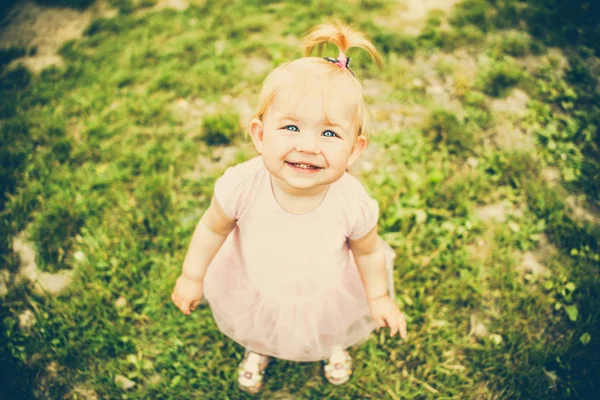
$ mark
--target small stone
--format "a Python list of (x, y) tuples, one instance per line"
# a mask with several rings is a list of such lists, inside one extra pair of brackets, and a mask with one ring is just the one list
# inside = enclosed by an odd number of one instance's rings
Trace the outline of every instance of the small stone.
[(21, 261), (19, 272), (19, 277), (27, 279), (34, 283), (34, 290), (39, 294), (43, 294), (48, 293), (52, 295), (59, 295), (67, 289), (72, 280), (74, 274), (74, 270), (62, 270), (54, 274), (41, 271), (37, 268), (35, 261), (35, 252), (32, 245), (27, 241), (24, 233), (20, 233), (13, 241), (13, 250), (18, 253)]
[(114, 304), (115, 306), (115, 308), (120, 309), (124, 308), (128, 303), (126, 299), (122, 296), (116, 300)]
[(477, 208), (475, 212), (476, 212), (477, 217), (486, 222), (492, 221), (501, 223), (506, 221), (507, 205), (502, 202), (497, 203)]
[(189, 1), (185, 0), (159, 0), (159, 1), (156, 6), (158, 9), (165, 8), (171, 8), (180, 11), (187, 9)]
[(135, 382), (129, 379), (124, 376), (118, 374), (114, 377), (114, 381), (117, 386), (124, 390), (127, 390), (133, 388), (136, 384)]
[(73, 256), (75, 260), (76, 260), (80, 262), (84, 260), (85, 258), (85, 253), (84, 253), (81, 251), (76, 251)]
[(521, 268), (525, 271), (530, 273), (534, 275), (540, 275), (546, 272), (547, 268), (539, 262), (535, 254), (531, 252), (526, 252), (523, 256), (521, 263)]
[(473, 169), (477, 168), (479, 163), (477, 159), (472, 157), (469, 157), (467, 160), (467, 164)]
[(426, 90), (427, 93), (435, 97), (436, 96), (440, 96), (444, 94), (445, 93), (443, 87), (439, 85), (430, 85)]
[(501, 344), (502, 344), (503, 340), (501, 336), (498, 334), (491, 334), (489, 337), (490, 341), (495, 345), (497, 346)]
[(413, 86), (417, 88), (421, 88), (425, 85), (424, 84), (423, 80), (419, 78), (415, 78), (412, 82)]
[(470, 330), (469, 334), (479, 338), (485, 337), (489, 334), (486, 327), (475, 315), (471, 315), (470, 320)]
[(71, 398), (87, 400), (98, 400), (98, 396), (94, 390), (81, 384), (78, 384), (72, 389), (71, 394), (72, 395), (67, 398)]
[(154, 374), (149, 378), (149, 382), (154, 385), (159, 385), (162, 380), (162, 378), (160, 374)]
[(516, 233), (520, 231), (520, 229), (519, 225), (512, 221), (509, 221), (508, 224), (509, 229), (514, 232)]
[(546, 377), (549, 385), (549, 389), (553, 390), (551, 391), (556, 391), (557, 389), (557, 385), (558, 377), (555, 371), (549, 371), (544, 368), (543, 369), (544, 374)]
[(19, 328), (25, 330), (31, 328), (36, 322), (35, 316), (31, 310), (27, 309), (25, 312), (20, 315), (19, 316)]

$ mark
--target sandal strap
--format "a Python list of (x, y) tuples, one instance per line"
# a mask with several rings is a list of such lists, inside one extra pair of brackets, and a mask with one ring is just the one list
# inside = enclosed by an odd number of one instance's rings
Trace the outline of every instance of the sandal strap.
[(243, 368), (249, 372), (256, 373), (260, 372), (260, 365), (261, 357), (257, 354), (256, 353), (250, 352), (246, 358), (243, 362)]
[[(267, 365), (270, 357), (264, 356), (247, 350), (242, 361), (238, 367), (238, 373), (248, 379), (252, 378), (253, 376), (262, 377), (263, 372)], [(267, 361), (264, 366), (260, 366), (265, 360)]]
[(330, 383), (340, 384), (348, 380), (352, 373), (352, 359), (350, 355), (346, 350), (334, 349), (331, 356), (324, 367), (325, 376)]

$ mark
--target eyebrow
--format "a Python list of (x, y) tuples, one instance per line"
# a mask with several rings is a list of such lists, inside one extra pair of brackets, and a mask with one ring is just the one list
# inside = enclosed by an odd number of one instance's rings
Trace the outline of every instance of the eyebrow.
[[(345, 131), (347, 130), (340, 124), (334, 121), (331, 121), (326, 115), (325, 124), (326, 126), (333, 127), (337, 127)], [(280, 121), (287, 120), (291, 120), (296, 122), (300, 122), (300, 119), (293, 115), (287, 115), (280, 118)]]

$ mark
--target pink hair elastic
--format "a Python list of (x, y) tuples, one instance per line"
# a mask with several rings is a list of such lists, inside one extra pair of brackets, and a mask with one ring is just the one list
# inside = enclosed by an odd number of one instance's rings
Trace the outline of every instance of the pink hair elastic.
[(349, 68), (350, 62), (350, 58), (346, 57), (344, 53), (340, 51), (338, 55), (337, 59), (335, 59), (328, 57), (324, 57), (327, 61), (331, 62), (339, 66), (348, 70), (354, 75), (354, 72)]

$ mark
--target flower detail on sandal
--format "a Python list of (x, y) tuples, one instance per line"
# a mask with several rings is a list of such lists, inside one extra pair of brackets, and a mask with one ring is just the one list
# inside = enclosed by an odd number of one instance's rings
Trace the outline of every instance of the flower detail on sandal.
[(269, 362), (270, 358), (250, 351), (246, 351), (244, 357), (244, 358), (238, 367), (238, 387), (242, 390), (252, 394), (258, 393), (262, 387), (263, 381), (263, 372)]
[(352, 373), (352, 360), (350, 355), (347, 351), (337, 347), (335, 347), (330, 358), (324, 366), (324, 374), (326, 379), (333, 385), (340, 385), (345, 383), (349, 380)]

